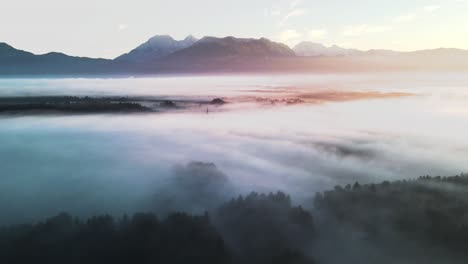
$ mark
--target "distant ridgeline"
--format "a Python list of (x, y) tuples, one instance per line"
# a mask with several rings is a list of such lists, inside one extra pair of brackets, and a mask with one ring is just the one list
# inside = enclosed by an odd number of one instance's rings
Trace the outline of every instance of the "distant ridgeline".
[(0, 75), (123, 75), (173, 73), (210, 72), (224, 72), (260, 69), (267, 69), (272, 60), (279, 58), (295, 57), (294, 51), (284, 44), (278, 43), (265, 39), (246, 39), (230, 37), (223, 38), (205, 37), (199, 40), (189, 37), (182, 41), (177, 41), (168, 36), (155, 36), (135, 49), (112, 60), (108, 59), (97, 59), (71, 56), (56, 52), (39, 55), (16, 49), (5, 43), (0, 43)]
[(165, 35), (154, 37), (129, 52), (114, 59), (100, 59), (70, 56), (62, 53), (55, 52), (39, 55), (17, 49), (5, 43), (0, 43), (0, 76), (57, 75), (78, 75), (82, 76), (93, 75), (127, 75), (125, 76), (156, 74), (201, 73), (225, 73), (234, 72), (238, 73), (263, 72), (304, 72), (369, 71), (433, 70), (464, 71), (468, 70), (468, 51), (457, 49), (438, 49), (409, 52), (400, 52), (388, 50), (374, 50), (364, 51), (342, 48), (337, 46), (327, 47), (320, 44), (305, 42), (299, 44), (293, 49), (284, 44), (271, 41), (265, 38), (256, 39), (228, 37), (223, 38), (211, 37), (204, 37), (199, 40), (191, 36), (179, 41), (175, 40), (169, 36)]
[[(468, 176), (463, 174), (452, 177), (422, 177), (416, 180), (388, 182), (378, 184), (337, 186), (334, 190), (316, 194), (315, 199), (304, 207), (292, 205), (290, 197), (282, 193), (264, 195), (255, 193), (234, 199), (201, 216), (194, 216), (183, 213), (175, 213), (161, 219), (150, 213), (115, 219), (108, 215), (96, 217), (83, 221), (64, 213), (34, 225), (21, 225), (3, 228), (0, 232), (0, 263), (217, 263), (440, 263), (468, 263)], [(330, 241), (332, 246), (327, 248)]]

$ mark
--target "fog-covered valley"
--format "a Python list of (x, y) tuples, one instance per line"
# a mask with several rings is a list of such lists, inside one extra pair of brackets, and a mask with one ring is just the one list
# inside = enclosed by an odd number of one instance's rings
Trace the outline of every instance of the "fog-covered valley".
[[(468, 142), (465, 135), (468, 128), (467, 83), (461, 75), (448, 75), (430, 76), (422, 75), (357, 75), (265, 76), (167, 77), (134, 79), (4, 79), (0, 81), (1, 97), (46, 95), (101, 96), (150, 96), (167, 99), (204, 100), (222, 98), (229, 103), (219, 106), (200, 106), (174, 111), (139, 114), (100, 114), (78, 115), (63, 114), (39, 115), (3, 114), (0, 118), (0, 164), (1, 170), (0, 189), (3, 212), (2, 223), (27, 222), (63, 211), (84, 216), (105, 212), (119, 214), (154, 208), (154, 197), (166, 191), (179, 166), (185, 166), (192, 162), (213, 163), (229, 180), (233, 186), (226, 199), (252, 191), (265, 192), (281, 190), (290, 194), (296, 203), (309, 199), (318, 191), (357, 181), (364, 183), (411, 178), (423, 175), (451, 175), (468, 170), (465, 162), (468, 155)], [(289, 104), (280, 100), (302, 97), (302, 101)]]
[[(464, 251), (466, 228), (467, 199), (466, 178), (468, 151), (468, 91), (468, 81), (463, 75), (388, 74), (384, 75), (195, 76), (113, 79), (0, 79), (0, 86), (0, 230), (0, 258), (10, 263), (30, 263), (33, 258), (59, 264), (71, 256), (87, 263), (145, 263), (149, 261), (179, 263), (344, 263), (467, 263)], [(458, 176), (447, 178), (417, 178), (424, 175)], [(134, 107), (143, 107), (146, 111), (133, 111)]]

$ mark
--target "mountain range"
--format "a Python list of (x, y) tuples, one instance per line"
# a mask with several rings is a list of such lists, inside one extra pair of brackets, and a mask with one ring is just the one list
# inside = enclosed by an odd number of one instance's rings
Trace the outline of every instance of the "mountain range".
[(133, 50), (116, 58), (115, 61), (134, 62), (146, 62), (161, 58), (169, 55), (180, 50), (185, 49), (191, 46), (198, 41), (195, 37), (191, 36), (187, 36), (184, 40), (178, 41), (167, 35), (153, 37)]
[(211, 37), (204, 37), (198, 40), (194, 36), (189, 36), (182, 40), (176, 40), (168, 35), (159, 35), (154, 37), (127, 53), (112, 60), (70, 56), (62, 53), (55, 52), (39, 55), (16, 49), (5, 43), (0, 43), (0, 75), (80, 75), (125, 74), (129, 75), (142, 74), (175, 73), (239, 72), (290, 72), (372, 70), (446, 69), (451, 70), (468, 70), (468, 51), (457, 49), (439, 49), (410, 52), (400, 52), (388, 50), (373, 50), (365, 51), (354, 49), (347, 49), (335, 45), (328, 47), (321, 44), (310, 42), (301, 42), (292, 49), (284, 44), (271, 41), (265, 38), (255, 39), (228, 37), (223, 38)]
[(335, 45), (328, 47), (324, 46), (323, 44), (311, 42), (302, 42), (298, 44), (293, 48), (297, 56), (307, 56), (311, 57), (328, 56), (350, 56), (361, 55), (365, 52), (355, 49), (346, 49)]
[(468, 55), (468, 50), (444, 48), (406, 52), (382, 49), (361, 50), (355, 49), (348, 49), (335, 45), (327, 47), (323, 44), (311, 42), (301, 42), (294, 47), (293, 49), (296, 55), (306, 57), (356, 57), (366, 57), (370, 58), (373, 57), (401, 59), (403, 58), (426, 59), (434, 58), (455, 60), (466, 59)]
[(5, 43), (0, 43), (0, 74), (6, 75), (27, 74), (53, 74), (70, 73), (83, 74), (88, 73), (90, 74), (97, 71), (102, 72), (111, 71), (110, 67), (112, 63), (108, 60), (104, 59), (97, 59), (81, 57), (74, 57), (61, 53), (53, 52), (41, 55), (36, 55), (32, 53), (16, 49)]

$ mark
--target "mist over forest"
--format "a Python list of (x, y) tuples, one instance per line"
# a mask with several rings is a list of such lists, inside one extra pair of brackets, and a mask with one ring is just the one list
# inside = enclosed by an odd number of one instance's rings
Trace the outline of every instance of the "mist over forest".
[(311, 1), (299, 0), (138, 0), (126, 1), (104, 0), (0, 0), (0, 257), (0, 264), (441, 264), (468, 264), (468, 53), (468, 0), (419, 1), (352, 0)]
[(337, 186), (332, 190), (310, 194), (311, 199), (300, 204), (294, 203), (289, 195), (282, 192), (265, 194), (253, 192), (237, 196), (227, 177), (212, 163), (193, 162), (185, 166), (177, 166), (172, 180), (152, 198), (152, 203), (145, 212), (118, 216), (103, 214), (82, 218), (65, 213), (25, 224), (4, 225), (0, 230), (0, 258), (8, 263), (28, 263), (36, 261), (51, 263), (77, 262), (98, 263), (106, 262), (125, 263), (148, 263), (152, 262), (179, 263), (193, 262), (198, 263), (369, 263), (465, 263), (468, 258), (465, 251), (468, 228), (465, 223), (468, 206), (467, 191), (468, 177), (463, 174), (451, 177), (435, 177), (425, 176), (414, 179), (369, 184), (351, 183), (344, 186)]
[(462, 75), (402, 75), (257, 76), (186, 76), (176, 77), (105, 79), (0, 79), (0, 262), (11, 263), (43, 262), (48, 263), (188, 263), (465, 263), (466, 179), (468, 147), (466, 139), (466, 81)]

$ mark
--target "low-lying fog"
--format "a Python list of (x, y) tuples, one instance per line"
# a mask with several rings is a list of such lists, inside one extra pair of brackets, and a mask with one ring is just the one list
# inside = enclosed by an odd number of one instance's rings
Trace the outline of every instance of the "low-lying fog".
[[(116, 79), (0, 79), (0, 96), (61, 95), (77, 95), (158, 96), (170, 98), (223, 98), (230, 103), (220, 107), (211, 106), (208, 112), (191, 110), (149, 114), (82, 115), (46, 115), (40, 116), (0, 115), (0, 206), (2, 213), (0, 224), (27, 221), (49, 216), (62, 211), (84, 216), (108, 212), (118, 214), (155, 207), (157, 197), (168, 195), (188, 197), (190, 185), (177, 184), (173, 179), (181, 174), (191, 174), (194, 166), (187, 166), (190, 162), (197, 161), (215, 164), (217, 168), (208, 167), (209, 174), (226, 176), (231, 188), (216, 196), (229, 198), (234, 195), (254, 191), (266, 192), (280, 190), (290, 193), (297, 203), (309, 198), (316, 192), (341, 184), (411, 178), (423, 175), (452, 175), (468, 170), (468, 78), (461, 75), (420, 75), (340, 76), (336, 75), (237, 77), (175, 77)], [(255, 103), (267, 98), (287, 99), (292, 96), (310, 98), (310, 94), (326, 95), (309, 101), (292, 104)], [(174, 206), (190, 207), (189, 198)], [(242, 98), (255, 98), (249, 101)]]

